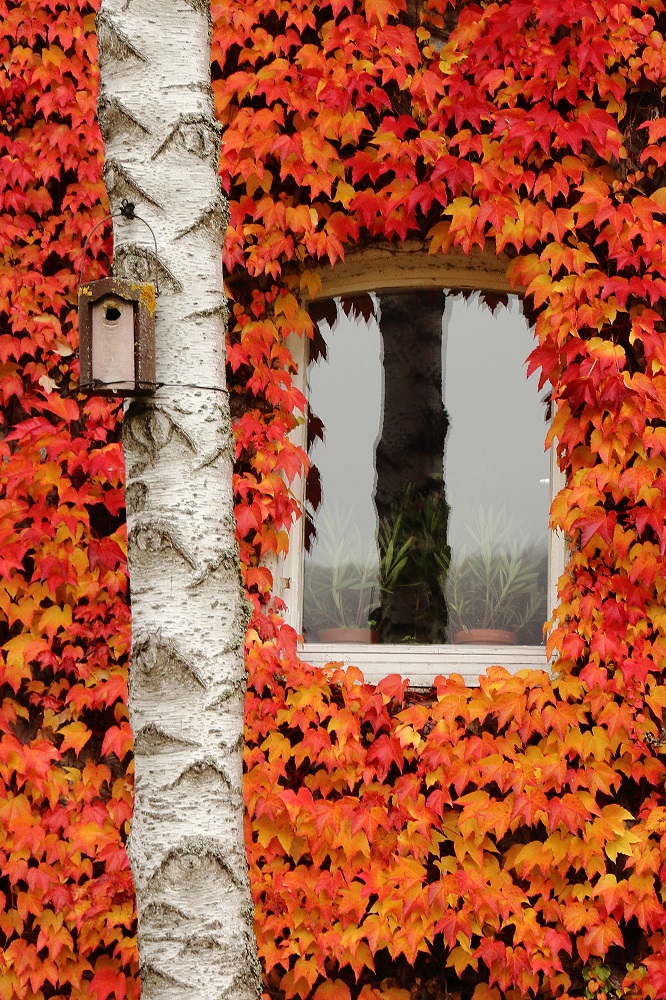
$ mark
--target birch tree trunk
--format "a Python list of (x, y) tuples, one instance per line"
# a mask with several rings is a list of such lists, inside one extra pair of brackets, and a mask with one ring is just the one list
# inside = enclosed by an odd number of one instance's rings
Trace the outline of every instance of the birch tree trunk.
[(102, 80), (98, 110), (106, 145), (105, 178), (113, 213), (128, 198), (156, 233), (157, 256), (149, 231), (140, 221), (119, 220), (115, 226), (114, 275), (160, 281), (156, 312), (156, 376), (159, 387), (154, 397), (129, 404), (123, 434), (127, 474), (127, 504), (133, 633), (130, 679), (130, 717), (135, 735), (136, 803), (128, 849), (137, 893), (142, 993), (145, 1000), (254, 1000), (259, 991), (259, 971), (252, 929), (253, 915), (243, 837), (242, 756), (244, 673), (242, 654), (247, 612), (240, 592), (231, 489), (233, 449), (224, 371), (225, 306), (222, 293), (221, 246), (226, 216), (217, 176), (219, 140), (210, 91), (210, 20), (206, 0), (105, 0), (97, 20)]

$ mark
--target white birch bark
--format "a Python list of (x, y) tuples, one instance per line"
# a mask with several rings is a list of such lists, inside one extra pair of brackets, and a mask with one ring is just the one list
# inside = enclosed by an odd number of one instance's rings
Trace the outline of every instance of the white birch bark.
[(241, 760), (244, 693), (243, 640), (247, 615), (240, 591), (231, 491), (233, 450), (224, 372), (224, 302), (222, 293), (221, 246), (226, 211), (217, 180), (218, 140), (210, 88), (210, 22), (206, 0), (105, 0), (97, 20), (102, 78), (99, 111), (106, 147), (105, 177), (113, 213), (126, 198), (155, 231), (157, 260), (149, 232), (139, 221), (116, 221), (114, 276), (149, 279), (157, 272), (160, 289), (156, 311), (156, 379), (164, 385), (150, 398), (130, 403), (124, 425), (133, 637), (130, 676), (130, 716), (135, 735), (136, 801), (128, 849), (137, 893), (142, 993), (145, 1000), (255, 1000), (259, 978), (244, 840)]

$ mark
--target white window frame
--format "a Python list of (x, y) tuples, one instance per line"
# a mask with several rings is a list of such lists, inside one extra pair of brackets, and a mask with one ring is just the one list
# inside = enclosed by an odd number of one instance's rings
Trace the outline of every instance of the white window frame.
[[(520, 289), (511, 288), (507, 278), (508, 259), (491, 251), (478, 251), (468, 256), (459, 251), (431, 257), (421, 243), (408, 242), (399, 246), (386, 244), (349, 254), (345, 261), (319, 271), (321, 287), (314, 299), (319, 300), (375, 292), (379, 295), (404, 291), (452, 289), (520, 294)], [(301, 654), (306, 662), (321, 667), (331, 664), (359, 667), (368, 683), (376, 683), (387, 675), (397, 673), (410, 680), (412, 685), (430, 687), (438, 675), (460, 674), (467, 685), (474, 685), (489, 666), (500, 665), (512, 673), (525, 669), (549, 669), (545, 646), (449, 644), (441, 645), (323, 643), (301, 642)], [(288, 553), (277, 560), (274, 566), (274, 593), (286, 603), (285, 619), (301, 635), (303, 598), (305, 519), (302, 515), (291, 527)], [(548, 618), (557, 604), (557, 583), (566, 566), (566, 543), (560, 532), (550, 532), (548, 551)], [(287, 343), (297, 368), (294, 383), (308, 399), (307, 371), (307, 343), (303, 337), (291, 334)], [(565, 483), (552, 448), (550, 466), (551, 501)], [(305, 509), (305, 476), (295, 477), (291, 488), (301, 510)], [(291, 434), (293, 442), (307, 451), (307, 421), (303, 420)]]

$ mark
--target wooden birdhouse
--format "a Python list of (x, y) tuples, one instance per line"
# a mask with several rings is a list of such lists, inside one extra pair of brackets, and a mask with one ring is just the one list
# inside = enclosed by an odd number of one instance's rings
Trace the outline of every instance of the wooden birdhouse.
[(148, 395), (155, 391), (155, 288), (153, 284), (115, 278), (100, 279), (79, 285), (78, 305), (80, 344), (80, 391), (89, 395), (122, 396)]

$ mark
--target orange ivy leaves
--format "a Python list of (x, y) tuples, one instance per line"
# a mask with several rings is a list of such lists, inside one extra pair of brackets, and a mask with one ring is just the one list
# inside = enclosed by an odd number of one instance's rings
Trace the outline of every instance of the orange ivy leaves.
[[(226, 69), (214, 83), (216, 105), (225, 128), (222, 173), (243, 188), (231, 204), (232, 226), (227, 243), (228, 264), (241, 264), (251, 275), (280, 274), (279, 261), (327, 256), (333, 262), (341, 256), (344, 242), (358, 238), (361, 224), (375, 234), (404, 237), (416, 219), (415, 208), (420, 198), (430, 203), (438, 185), (425, 185), (411, 208), (405, 207), (408, 198), (444, 149), (441, 138), (420, 126), (409, 114), (393, 116), (390, 98), (404, 90), (408, 111), (410, 90), (418, 92), (422, 83), (422, 56), (412, 27), (396, 22), (395, 15), (405, 10), (404, 0), (367, 4), (251, 3), (241, 12), (235, 4), (212, 5), (219, 26), (213, 41), (213, 59)], [(428, 71), (442, 78), (433, 61)]]
[[(554, 421), (551, 436), (569, 480), (553, 507), (553, 525), (565, 529), (574, 546), (548, 648), (559, 653), (562, 678), (555, 685), (533, 676), (495, 692), (502, 709), (449, 686), (432, 709), (407, 716), (417, 736), (405, 747), (397, 715), (375, 730), (369, 693), (347, 711), (348, 680), (321, 702), (320, 676), (299, 674), (283, 630), (259, 618), (249, 661), (260, 694), (275, 690), (270, 665), (287, 679), (283, 715), (264, 702), (250, 718), (252, 780), (257, 781), (254, 857), (265, 880), (259, 907), (260, 948), (274, 971), (273, 985), (303, 995), (316, 986), (322, 965), (336, 981), (366, 989), (374, 962), (377, 984), (403, 955), (425, 974), (429, 955), (450, 963), (464, 993), (517, 996), (536, 989), (577, 996), (605, 981), (589, 970), (607, 959), (617, 992), (664, 996), (663, 903), (658, 891), (664, 800), (663, 746), (664, 542), (664, 275), (664, 15), (660, 4), (469, 3), (270, 3), (218, 3), (214, 53), (215, 93), (226, 139), (221, 167), (232, 215), (224, 256), (235, 301), (231, 364), (259, 363), (260, 380), (247, 383), (252, 419), (239, 421), (239, 472), (257, 516), (242, 518), (246, 560), (259, 564), (264, 524), (269, 534), (284, 515), (261, 490), (262, 468), (279, 453), (272, 427), (289, 427), (290, 358), (282, 353), (287, 333), (308, 334), (298, 303), (307, 299), (309, 277), (294, 275), (321, 257), (334, 264), (349, 243), (411, 235), (430, 240), (431, 252), (493, 244), (515, 257), (510, 276), (526, 295), (539, 343), (530, 360), (552, 391)], [(275, 303), (286, 301), (296, 322), (277, 328)], [(385, 831), (393, 848), (382, 855)]]
[[(282, 638), (273, 649), (273, 663), (255, 637), (248, 652), (254, 679), (248, 700), (247, 801), (252, 820), (251, 858), (259, 947), (272, 986), (290, 996), (309, 997), (323, 976), (339, 978), (360, 997), (371, 984), (392, 995), (387, 969), (400, 969), (400, 958), (419, 969), (422, 979), (446, 975), (450, 989), (482, 996), (485, 982), (513, 996), (544, 990), (547, 995), (578, 996), (583, 991), (580, 966), (623, 946), (629, 924), (639, 927), (658, 955), (663, 945), (664, 910), (656, 882), (666, 838), (666, 811), (650, 796), (641, 802), (640, 783), (659, 781), (664, 769), (639, 751), (631, 732), (634, 722), (630, 708), (572, 678), (551, 682), (544, 673), (512, 677), (495, 668), (477, 690), (466, 689), (460, 679), (439, 680), (431, 703), (410, 699), (407, 685), (394, 676), (372, 689), (352, 670), (330, 674), (291, 666), (293, 654)], [(645, 970), (626, 970), (625, 988), (637, 995), (650, 990)]]
[[(137, 996), (133, 889), (123, 845), (132, 809), (125, 671), (129, 634), (123, 515), (122, 464), (114, 408), (97, 399), (80, 406), (74, 394), (78, 372), (75, 303), (83, 239), (104, 214), (100, 138), (95, 122), (95, 8), (84, 3), (0, 3), (0, 391), (3, 395), (0, 463), (0, 998), (16, 998)], [(87, 273), (94, 277), (104, 265), (102, 241), (93, 246)]]
[(312, 321), (290, 289), (274, 287), (265, 292), (255, 289), (248, 304), (239, 297), (232, 305), (234, 332), (228, 346), (228, 373), (236, 443), (235, 508), (241, 559), (245, 567), (245, 582), (251, 594), (265, 602), (270, 596), (272, 578), (260, 564), (267, 556), (285, 553), (288, 543), (288, 531), (297, 513), (297, 505), (287, 486), (302, 470), (306, 461), (305, 453), (289, 437), (305, 408), (305, 398), (294, 379), (294, 365), (285, 342), (289, 334), (305, 336), (312, 332)]
[[(429, 235), (433, 251), (487, 241), (518, 254), (513, 271), (536, 315), (539, 346), (532, 359), (554, 391), (556, 441), (570, 480), (552, 514), (576, 541), (551, 642), (561, 654), (562, 679), (492, 677), (477, 693), (443, 682), (432, 705), (404, 704), (404, 685), (393, 679), (375, 692), (340, 672), (332, 680), (297, 665), (291, 630), (257, 614), (249, 648), (249, 835), (260, 944), (272, 989), (329, 1000), (408, 1000), (397, 975), (409, 961), (431, 988), (433, 980), (484, 1000), (542, 989), (581, 997), (602, 960), (611, 964), (615, 994), (666, 996), (661, 879), (664, 828), (663, 772), (664, 514), (663, 258), (663, 15), (658, 4), (461, 4), (457, 17), (447, 2), (222, 0), (216, 7), (214, 87), (226, 140), (221, 172), (233, 204), (225, 257), (233, 284), (230, 358), (237, 429), (237, 512), (247, 583), (258, 607), (271, 599), (266, 555), (282, 551), (295, 504), (286, 484), (305, 458), (286, 438), (304, 408), (285, 339), (309, 334), (312, 324), (303, 306), (311, 277), (292, 274), (317, 257), (337, 261), (350, 241)], [(121, 996), (135, 992), (131, 902), (121, 838), (130, 809), (125, 764), (130, 739), (122, 700), (127, 634), (119, 462), (114, 415), (98, 401), (81, 410), (66, 394), (75, 384), (73, 294), (83, 236), (102, 215), (99, 151), (93, 123), (91, 7), (26, 4), (2, 8), (0, 85), (2, 178), (0, 386), (7, 434), (2, 442), (2, 673), (0, 890), (5, 898), (0, 995)]]

